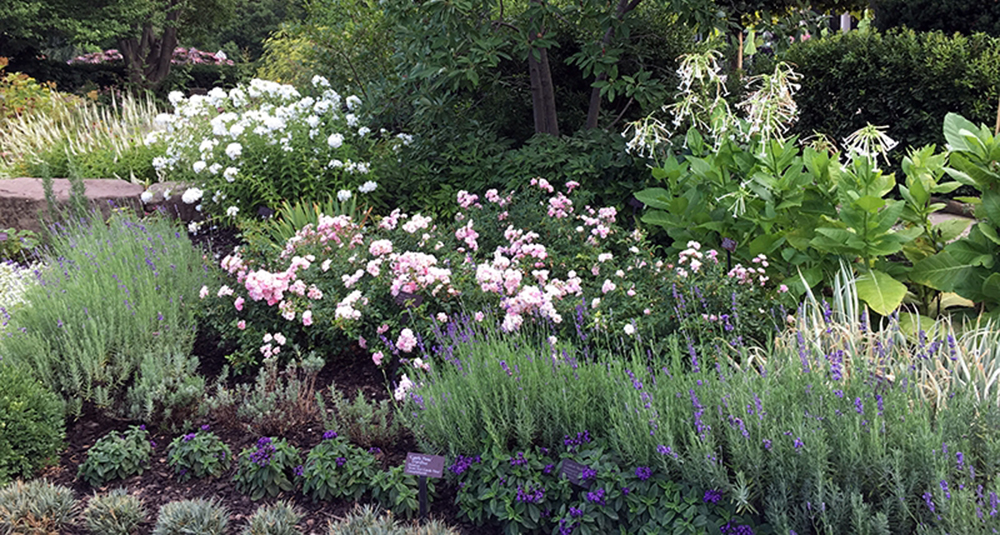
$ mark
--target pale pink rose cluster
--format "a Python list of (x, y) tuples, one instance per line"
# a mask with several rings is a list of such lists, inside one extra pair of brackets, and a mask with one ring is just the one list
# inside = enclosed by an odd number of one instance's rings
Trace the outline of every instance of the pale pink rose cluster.
[(548, 216), (559, 219), (568, 217), (569, 215), (573, 213), (572, 201), (560, 191), (557, 195), (549, 199)]
[(533, 178), (530, 182), (531, 186), (536, 186), (540, 189), (549, 193), (554, 193), (554, 188), (546, 179), (542, 178)]
[(467, 224), (455, 231), (455, 238), (462, 241), (473, 251), (477, 251), (479, 247), (478, 246), (477, 239), (479, 235), (473, 228), (473, 221), (469, 220)]
[(368, 302), (368, 298), (363, 296), (360, 291), (356, 290), (350, 293), (336, 305), (335, 315), (335, 319), (342, 320), (359, 320), (361, 317), (361, 312), (354, 307), (357, 305), (365, 306)]
[(457, 195), (457, 202), (463, 209), (467, 209), (473, 206), (479, 208), (482, 206), (478, 204), (479, 196), (472, 194), (465, 190), (460, 190)]
[(436, 295), (444, 288), (451, 296), (458, 292), (451, 287), (451, 270), (437, 267), (437, 258), (432, 255), (414, 251), (408, 251), (400, 255), (393, 257), (390, 264), (393, 274), (393, 279), (390, 285), (391, 294), (396, 297), (401, 291), (409, 293), (415, 293), (420, 290), (432, 288), (431, 294)]

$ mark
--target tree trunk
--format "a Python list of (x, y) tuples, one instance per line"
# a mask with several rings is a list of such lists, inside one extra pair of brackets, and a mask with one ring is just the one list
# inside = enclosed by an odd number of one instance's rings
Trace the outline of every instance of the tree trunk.
[(554, 87), (546, 49), (536, 49), (539, 54), (539, 60), (534, 59), (534, 51), (529, 52), (528, 60), (529, 64), (535, 132), (551, 134), (558, 137), (559, 131), (555, 104)]
[[(602, 101), (599, 88), (593, 87), (591, 93), (586, 124), (586, 129), (592, 129), (597, 128)], [(616, 10), (616, 19), (620, 21), (631, 11), (638, 5), (641, 0), (619, 0)], [(602, 42), (603, 47), (607, 47), (610, 43), (613, 36), (613, 28), (609, 27), (606, 31), (603, 37)], [(602, 72), (595, 78), (595, 82), (599, 82), (607, 80), (607, 74)]]
[(166, 78), (170, 71), (173, 52), (177, 45), (177, 30), (176, 23), (180, 16), (181, 8), (178, 0), (173, 0), (170, 5), (166, 18), (167, 23), (161, 35), (157, 36), (151, 24), (147, 23), (143, 27), (139, 38), (124, 38), (119, 41), (119, 48), (126, 65), (126, 69), (130, 83), (138, 87), (151, 88), (159, 84)]

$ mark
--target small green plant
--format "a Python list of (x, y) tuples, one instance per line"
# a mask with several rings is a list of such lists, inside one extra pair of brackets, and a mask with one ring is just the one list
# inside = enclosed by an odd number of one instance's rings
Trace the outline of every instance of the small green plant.
[(224, 370), (215, 385), (216, 394), (205, 399), (205, 409), (222, 421), (243, 427), (249, 432), (264, 434), (281, 434), (298, 424), (315, 421), (318, 415), (318, 408), (315, 403), (315, 380), (326, 361), (312, 353), (298, 361), (289, 362), (284, 371), (280, 373), (277, 356), (264, 359), (264, 365), (260, 370), (254, 384), (242, 383), (231, 389), (225, 384), (229, 369)]
[(208, 476), (217, 477), (227, 470), (231, 463), (232, 456), (230, 448), (216, 435), (210, 432), (208, 425), (203, 425), (200, 431), (183, 435), (174, 439), (171, 443), (168, 450), (168, 463), (181, 481), (185, 481), (193, 477), (200, 478)]
[(225, 533), (228, 522), (229, 511), (215, 500), (196, 499), (172, 502), (165, 505), (160, 508), (158, 519), (153, 531), (153, 535), (221, 535)]
[(249, 496), (253, 500), (257, 500), (266, 495), (273, 497), (284, 491), (290, 491), (295, 487), (293, 482), (296, 469), (300, 464), (300, 453), (284, 439), (277, 440), (270, 437), (261, 437), (254, 446), (246, 448), (241, 452), (234, 480), (240, 492)]
[(303, 516), (294, 507), (283, 500), (271, 505), (262, 505), (255, 512), (242, 532), (242, 535), (301, 535), (301, 531), (295, 526)]
[(324, 440), (309, 452), (302, 470), (303, 492), (316, 500), (329, 500), (342, 497), (357, 500), (365, 493), (375, 473), (374, 467), (376, 460), (373, 455), (347, 442), (335, 432), (328, 431), (324, 433)]
[[(330, 384), (329, 391), (335, 409), (334, 418), (324, 418), (326, 428), (340, 430), (346, 433), (352, 442), (364, 448), (377, 447), (384, 448), (397, 442), (403, 429), (393, 416), (393, 407), (389, 400), (369, 401), (360, 389), (353, 401), (349, 401), (335, 385)], [(323, 414), (326, 415), (321, 396), (317, 393), (317, 400)]]
[[(418, 491), (418, 482), (415, 476), (404, 473), (404, 466), (399, 465), (377, 473), (371, 480), (371, 490), (373, 498), (384, 508), (399, 516), (411, 518), (419, 512)], [(429, 496), (433, 496), (435, 492), (435, 487), (432, 480), (428, 479), (427, 483)]]
[(12, 477), (30, 478), (36, 470), (49, 463), (55, 458), (62, 446), (64, 433), (63, 405), (58, 396), (48, 391), (26, 371), (10, 364), (0, 361), (0, 484), (4, 484)]
[(27, 482), (17, 481), (0, 490), (0, 533), (24, 535), (46, 535), (63, 532), (63, 528), (72, 523), (76, 514), (76, 501), (72, 490), (66, 487), (50, 483), (44, 479)]
[(457, 535), (457, 531), (437, 521), (432, 521), (419, 526), (401, 526), (394, 520), (392, 512), (381, 513), (378, 508), (368, 505), (359, 505), (347, 515), (336, 523), (331, 522), (328, 527), (328, 535), (368, 535), (372, 534), (387, 535)]
[(197, 357), (178, 352), (165, 352), (153, 350), (147, 353), (140, 362), (137, 380), (126, 392), (125, 415), (130, 418), (165, 426), (176, 432), (190, 425), (190, 420), (197, 414), (204, 396), (206, 383), (205, 378), (197, 373), (199, 361)]
[(86, 460), (79, 468), (79, 477), (95, 488), (108, 482), (143, 473), (149, 465), (153, 447), (149, 434), (144, 426), (131, 426), (124, 432), (112, 432), (99, 439), (88, 451)]
[(84, 512), (84, 519), (89, 530), (95, 534), (106, 535), (130, 535), (136, 532), (139, 526), (146, 516), (147, 512), (141, 500), (137, 497), (130, 494), (123, 488), (117, 488), (105, 494), (95, 495), (90, 499)]

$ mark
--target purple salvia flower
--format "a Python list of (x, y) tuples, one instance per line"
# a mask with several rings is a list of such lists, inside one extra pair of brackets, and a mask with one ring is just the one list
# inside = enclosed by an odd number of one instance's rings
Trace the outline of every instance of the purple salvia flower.
[(652, 471), (650, 467), (642, 466), (638, 466), (635, 471), (636, 476), (641, 480), (639, 481), (645, 481), (649, 479), (652, 475)]
[(714, 504), (719, 502), (722, 497), (721, 491), (714, 489), (710, 489), (705, 491), (703, 498), (703, 503), (710, 503)]

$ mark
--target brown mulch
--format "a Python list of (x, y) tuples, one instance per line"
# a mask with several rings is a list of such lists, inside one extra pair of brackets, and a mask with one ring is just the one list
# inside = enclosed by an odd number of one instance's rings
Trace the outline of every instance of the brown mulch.
[[(304, 515), (299, 526), (305, 534), (325, 535), (328, 523), (346, 514), (356, 505), (349, 501), (316, 502), (297, 492), (282, 493), (275, 498), (267, 498), (254, 502), (238, 492), (232, 480), (236, 465), (221, 477), (181, 482), (176, 479), (167, 464), (167, 446), (178, 434), (158, 430), (151, 436), (156, 444), (150, 468), (142, 474), (94, 488), (76, 477), (79, 465), (85, 460), (87, 451), (98, 439), (111, 431), (121, 431), (137, 423), (109, 417), (91, 406), (85, 406), (82, 416), (67, 426), (67, 447), (60, 456), (59, 463), (44, 470), (38, 475), (52, 482), (72, 488), (81, 500), (121, 486), (142, 499), (149, 513), (139, 533), (151, 533), (159, 507), (171, 501), (199, 498), (216, 498), (230, 510), (230, 531), (237, 534), (258, 506), (284, 499), (293, 502)], [(373, 397), (384, 398), (388, 396), (383, 377), (365, 358), (340, 358), (335, 365), (326, 365), (318, 378), (316, 387), (325, 389), (332, 381), (345, 395), (354, 396), (358, 389)], [(438, 494), (430, 506), (432, 518), (440, 519), (457, 528), (464, 534), (485, 534), (491, 531), (456, 520), (457, 509), (454, 505), (454, 490), (440, 481)], [(294, 427), (282, 436), (304, 453), (321, 441), (322, 424), (318, 422)], [(253, 445), (259, 437), (239, 429), (228, 427), (218, 422), (210, 422), (215, 433), (237, 454), (244, 448)], [(408, 451), (419, 451), (413, 437), (406, 435), (391, 449), (387, 449), (376, 455), (384, 468), (402, 464)], [(221, 357), (213, 355), (204, 358), (202, 369), (221, 369), (221, 364), (213, 361)], [(88, 532), (81, 522), (64, 530), (67, 535), (84, 535)]]

